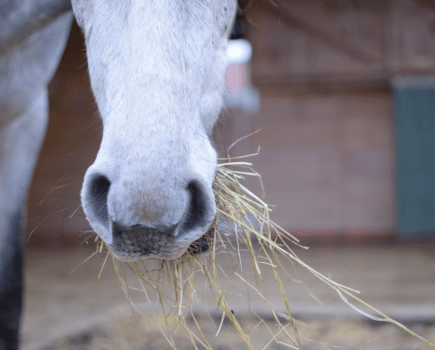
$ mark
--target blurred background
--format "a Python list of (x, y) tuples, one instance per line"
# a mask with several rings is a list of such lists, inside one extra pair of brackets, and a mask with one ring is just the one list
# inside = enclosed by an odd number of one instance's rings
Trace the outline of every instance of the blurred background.
[[(260, 132), (238, 143), (231, 151), (231, 156), (251, 154), (261, 147), (259, 154), (251, 159), (262, 178), (266, 192), (265, 201), (276, 206), (270, 218), (314, 249), (301, 253), (310, 262), (350, 284), (360, 286), (371, 301), (408, 320), (435, 324), (435, 153), (435, 0), (282, 0), (278, 2), (267, 0), (241, 1), (234, 37), (248, 39), (252, 46), (252, 60), (244, 66), (246, 87), (255, 88), (259, 95), (259, 104), (247, 112), (237, 108), (227, 108), (218, 124), (216, 145), (222, 157), (234, 141), (261, 128)], [(100, 322), (109, 304), (123, 310), (122, 315), (128, 314), (129, 308), (115, 279), (98, 284), (96, 280), (97, 268), (87, 268), (72, 277), (67, 274), (93, 251), (92, 232), (80, 207), (79, 192), (85, 171), (95, 158), (101, 138), (101, 126), (89, 84), (83, 38), (75, 23), (66, 50), (58, 70), (50, 85), (50, 121), (47, 135), (30, 192), (27, 239), (27, 295), (23, 334), (23, 342), (29, 350), (85, 324), (83, 317), (91, 323)], [(83, 294), (91, 298), (84, 310), (67, 302), (84, 298)], [(338, 307), (332, 312), (327, 296), (323, 312), (337, 316)], [(248, 186), (261, 195), (259, 182), (247, 180)], [(65, 313), (61, 332), (59, 319), (50, 309)], [(313, 308), (298, 308), (301, 318)], [(90, 282), (86, 288), (77, 287), (80, 279)], [(43, 332), (37, 321), (46, 318)], [(301, 296), (296, 296), (293, 303), (298, 306)], [(57, 291), (49, 295), (47, 289)]]

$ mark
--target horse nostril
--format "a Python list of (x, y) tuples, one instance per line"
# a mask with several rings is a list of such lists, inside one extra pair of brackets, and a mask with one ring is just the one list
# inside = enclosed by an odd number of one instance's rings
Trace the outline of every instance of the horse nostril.
[(195, 229), (199, 226), (205, 225), (207, 208), (206, 201), (200, 186), (196, 181), (193, 181), (188, 184), (187, 189), (190, 195), (190, 201), (188, 210), (186, 215), (182, 223), (180, 228), (182, 232), (186, 232), (191, 231)]
[(109, 180), (105, 176), (101, 175), (97, 175), (92, 178), (90, 183), (88, 195), (89, 200), (90, 208), (93, 212), (93, 216), (103, 225), (107, 226), (109, 222), (109, 218), (107, 206), (107, 200), (109, 189), (111, 184)]

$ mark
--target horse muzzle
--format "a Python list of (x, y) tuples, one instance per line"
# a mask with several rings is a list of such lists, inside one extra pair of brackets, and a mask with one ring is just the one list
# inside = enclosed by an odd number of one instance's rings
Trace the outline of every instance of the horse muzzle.
[[(131, 184), (127, 181), (110, 181), (108, 176), (102, 174), (100, 169), (92, 166), (86, 174), (82, 192), (82, 204), (88, 220), (94, 230), (107, 245), (118, 259), (124, 261), (133, 261), (151, 257), (168, 260), (178, 258), (188, 250), (193, 253), (206, 251), (205, 236), (216, 215), (216, 208), (214, 196), (211, 187), (202, 178), (190, 179), (183, 187), (183, 181), (173, 181), (170, 192), (162, 188), (154, 187), (146, 191), (135, 188), (135, 195), (131, 197)], [(174, 200), (167, 199), (172, 195)]]

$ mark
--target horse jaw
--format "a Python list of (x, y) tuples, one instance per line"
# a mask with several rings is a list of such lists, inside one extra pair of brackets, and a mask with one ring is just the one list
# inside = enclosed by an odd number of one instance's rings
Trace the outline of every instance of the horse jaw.
[(206, 232), (214, 218), (216, 210), (212, 186), (217, 160), (217, 155), (210, 142), (213, 127), (222, 108), (225, 85), (224, 76), (227, 63), (226, 46), (236, 7), (236, 0), (218, 1), (191, 1), (165, 0), (149, 2), (135, 1), (111, 2), (110, 6), (104, 0), (72, 0), (73, 8), (85, 36), (91, 83), (104, 126), (102, 143), (95, 162), (86, 173), (82, 193), (83, 208), (91, 225), (117, 256), (124, 260), (133, 260), (150, 256), (166, 259), (171, 259), (182, 255), (193, 241), (197, 240)]

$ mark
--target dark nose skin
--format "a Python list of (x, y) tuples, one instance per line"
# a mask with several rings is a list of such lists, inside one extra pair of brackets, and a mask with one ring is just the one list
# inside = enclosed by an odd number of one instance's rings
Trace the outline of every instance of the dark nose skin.
[(112, 221), (112, 230), (113, 240), (111, 244), (111, 248), (117, 250), (121, 250), (129, 254), (137, 254), (146, 255), (159, 252), (162, 247), (169, 245), (175, 241), (175, 237), (174, 234), (178, 224), (168, 227), (158, 227), (152, 228), (140, 225), (136, 225), (128, 227), (122, 226)]

